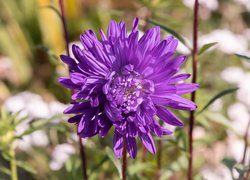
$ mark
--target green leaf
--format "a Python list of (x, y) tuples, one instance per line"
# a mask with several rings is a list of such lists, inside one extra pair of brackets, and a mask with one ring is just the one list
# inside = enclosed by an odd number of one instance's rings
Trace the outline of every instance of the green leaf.
[(55, 60), (59, 60), (59, 58), (52, 50), (47, 47), (43, 45), (37, 45), (33, 48), (38, 49), (44, 52), (50, 57), (54, 58)]
[(20, 167), (26, 171), (32, 174), (37, 174), (37, 172), (31, 165), (26, 162), (21, 161), (17, 161), (17, 166)]
[(174, 36), (180, 41), (188, 48), (191, 49), (187, 44), (184, 38), (175, 31), (165, 25), (164, 25), (160, 23), (155, 20), (149, 19), (148, 22), (153, 25), (158, 26), (165, 31), (173, 35)]
[(222, 91), (217, 94), (203, 107), (197, 114), (199, 114), (209, 107), (213, 102), (222, 97), (229, 94), (234, 92), (238, 90), (238, 88), (229, 88), (231, 89), (227, 89)]
[[(0, 172), (4, 173), (4, 174), (9, 175), (11, 174), (11, 172), (8, 168), (1, 166), (0, 167)], [(0, 174), (1, 174), (2, 173), (0, 173)]]
[(153, 167), (151, 163), (147, 162), (137, 162), (139, 163), (132, 164), (128, 167), (128, 171), (131, 176), (135, 175), (136, 173), (145, 172), (148, 168), (150, 171)]
[(100, 161), (100, 162), (93, 167), (91, 169), (91, 173), (89, 174), (91, 174), (98, 170), (109, 158), (110, 157), (106, 156), (101, 160)]
[(13, 157), (8, 149), (5, 150), (1, 152), (3, 153), (1, 153), (4, 159), (8, 161), (10, 161)]
[(239, 135), (233, 128), (231, 125), (230, 121), (224, 116), (220, 113), (212, 112), (207, 112), (203, 114), (205, 115), (203, 116), (206, 116), (209, 121), (212, 121), (219, 124), (223, 126), (224, 128), (229, 129), (234, 132), (237, 136)]
[(237, 56), (243, 60), (244, 60), (249, 63), (250, 63), (250, 57), (244, 55), (238, 54), (234, 54)]
[(213, 43), (208, 43), (203, 45), (200, 50), (199, 49), (198, 55), (200, 55), (206, 51), (210, 48), (217, 44), (217, 42), (211, 42)]
[(119, 174), (120, 180), (122, 177), (122, 173), (121, 164), (119, 160), (118, 160), (114, 154), (114, 152), (108, 147), (105, 148), (106, 153), (117, 169)]
[(223, 159), (222, 162), (231, 172), (232, 170), (234, 166), (234, 165), (238, 162), (234, 160), (234, 159), (226, 157), (226, 158)]

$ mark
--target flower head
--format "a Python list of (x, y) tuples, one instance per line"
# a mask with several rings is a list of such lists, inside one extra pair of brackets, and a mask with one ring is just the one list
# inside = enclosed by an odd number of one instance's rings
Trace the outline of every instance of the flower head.
[(189, 78), (189, 74), (176, 74), (186, 58), (185, 56), (174, 56), (178, 41), (171, 36), (161, 42), (160, 37), (160, 27), (149, 29), (140, 39), (138, 29), (139, 18), (134, 18), (133, 27), (130, 34), (127, 33), (125, 22), (119, 22), (111, 21), (106, 36), (102, 30), (100, 32), (101, 40), (98, 40), (94, 32), (90, 30), (86, 31), (80, 38), (83, 48), (73, 45), (72, 50), (75, 58), (72, 58), (61, 54), (62, 61), (68, 65), (70, 70), (70, 77), (62, 77), (58, 80), (62, 85), (73, 90), (72, 101), (72, 105), (63, 112), (67, 114), (77, 114), (68, 120), (71, 123), (76, 123), (78, 126), (78, 134), (84, 138), (88, 138), (98, 134), (104, 138), (112, 126), (114, 126), (113, 148), (117, 158), (121, 157), (124, 145), (125, 145), (131, 157), (135, 158), (137, 150), (136, 145), (136, 137), (138, 136), (146, 148), (152, 153), (157, 153), (151, 133), (157, 136), (168, 135), (172, 133), (170, 130), (162, 128), (155, 116), (157, 116), (166, 123), (176, 126), (183, 126), (183, 124), (168, 108), (183, 110), (195, 110), (197, 106), (192, 101), (182, 98), (181, 95), (195, 91), (199, 86), (196, 84), (178, 82)]

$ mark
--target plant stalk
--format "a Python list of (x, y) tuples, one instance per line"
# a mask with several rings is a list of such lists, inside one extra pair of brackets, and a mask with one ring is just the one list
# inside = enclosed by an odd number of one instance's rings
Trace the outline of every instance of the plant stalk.
[(85, 150), (82, 140), (82, 139), (79, 135), (79, 142), (80, 150), (82, 165), (83, 178), (84, 180), (88, 180), (87, 171), (87, 166), (86, 161), (87, 163), (86, 157)]
[[(69, 51), (69, 38), (68, 33), (66, 20), (65, 16), (64, 5), (64, 0), (59, 0), (59, 5), (61, 14), (62, 26), (63, 24), (64, 38), (66, 51), (68, 56), (70, 56)], [(82, 142), (82, 139), (79, 135), (79, 146), (81, 158), (82, 164), (83, 178), (86, 180), (88, 180), (87, 171), (87, 163), (86, 159), (85, 148)]]
[(126, 180), (127, 165), (127, 151), (125, 143), (124, 142), (123, 155), (122, 170), (122, 180)]
[(64, 34), (65, 48), (67, 52), (68, 57), (69, 55), (69, 38), (68, 34), (67, 25), (65, 17), (64, 4), (64, 0), (59, 0), (60, 11), (61, 13), (61, 17), (63, 28)]
[(11, 149), (10, 151), (11, 157), (12, 155), (10, 163), (11, 165), (11, 179), (14, 180), (18, 180), (17, 170), (17, 166), (15, 157), (15, 153), (14, 149)]
[[(197, 59), (198, 45), (197, 47), (198, 41), (198, 13), (199, 5), (198, 0), (195, 0), (194, 7), (193, 26), (193, 41), (192, 60), (192, 83), (196, 83), (197, 77)], [(189, 147), (188, 166), (188, 180), (192, 180), (193, 178), (193, 165), (192, 167), (193, 161), (193, 131), (195, 118), (194, 115), (194, 111), (190, 111), (189, 124), (190, 122), (189, 129), (189, 140), (188, 138), (189, 143)], [(194, 103), (195, 102), (196, 96), (196, 92), (193, 92), (191, 95), (191, 99)]]

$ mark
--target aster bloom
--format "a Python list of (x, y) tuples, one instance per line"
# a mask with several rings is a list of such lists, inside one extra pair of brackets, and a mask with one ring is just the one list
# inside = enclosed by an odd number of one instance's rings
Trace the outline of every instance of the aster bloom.
[(135, 17), (131, 33), (127, 32), (125, 23), (121, 21), (118, 23), (111, 21), (108, 28), (107, 37), (101, 29), (100, 31), (101, 40), (100, 41), (92, 30), (85, 31), (80, 37), (83, 48), (73, 45), (72, 50), (75, 58), (72, 58), (61, 54), (61, 60), (69, 66), (70, 72), (69, 77), (63, 77), (59, 78), (59, 82), (64, 86), (73, 90), (72, 99), (72, 105), (63, 112), (66, 114), (76, 114), (67, 121), (70, 123), (76, 123), (78, 127), (78, 134), (83, 138), (89, 138), (97, 134), (104, 138), (112, 126), (114, 126), (113, 148), (117, 158), (121, 157), (124, 146), (125, 144), (131, 158), (135, 158), (137, 153), (136, 138), (138, 136), (144, 145), (151, 153), (155, 154), (156, 150), (152, 136), (152, 133), (160, 137), (164, 135), (171, 135), (171, 131), (160, 126), (157, 117), (166, 123), (175, 126), (183, 126), (183, 123), (169, 110), (170, 108), (191, 111), (197, 108), (196, 104), (189, 100), (183, 98), (181, 95), (195, 91), (199, 86), (196, 84), (178, 82), (190, 78), (190, 74), (176, 74), (186, 58), (185, 56), (174, 56), (178, 41), (172, 37), (168, 37), (162, 41), (160, 39), (160, 27), (149, 29), (140, 39), (139, 36), (138, 28), (139, 19)]

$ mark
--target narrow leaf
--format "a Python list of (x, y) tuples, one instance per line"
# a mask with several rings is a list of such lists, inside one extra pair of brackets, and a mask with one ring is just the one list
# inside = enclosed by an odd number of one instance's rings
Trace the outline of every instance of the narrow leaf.
[(105, 148), (106, 153), (117, 169), (119, 174), (120, 180), (122, 177), (122, 172), (121, 165), (120, 161), (116, 158), (113, 151), (108, 147)]
[(21, 161), (17, 161), (18, 168), (19, 167), (20, 167), (26, 171), (33, 174), (37, 174), (37, 171), (33, 168), (35, 167), (31, 167), (33, 166), (25, 162)]
[[(4, 174), (9, 175), (11, 174), (10, 170), (7, 168), (6, 167), (0, 166), (0, 172), (4, 173)], [(1, 174), (1, 173), (0, 174)]]
[(62, 19), (61, 14), (58, 9), (51, 5), (46, 5), (48, 6), (43, 6), (39, 8), (45, 8), (43, 9), (47, 8), (52, 10), (58, 15), (60, 19)]
[(184, 44), (187, 48), (191, 49), (187, 44), (184, 38), (175, 31), (165, 25), (162, 24), (154, 20), (150, 19), (149, 18), (148, 22), (153, 25), (158, 26), (165, 31), (171, 34)]
[(250, 63), (250, 57), (248, 56), (243, 55), (239, 54), (234, 54), (237, 56), (243, 60), (244, 60), (249, 63)]
[(202, 109), (203, 110), (201, 110), (196, 114), (199, 114), (209, 107), (214, 101), (226, 95), (234, 92), (238, 90), (238, 88), (230, 88), (232, 89), (227, 89), (222, 91), (213, 97)]
[(212, 47), (218, 43), (216, 42), (211, 42), (213, 43), (208, 43), (203, 45), (200, 50), (199, 49), (198, 55), (200, 55)]

